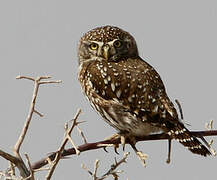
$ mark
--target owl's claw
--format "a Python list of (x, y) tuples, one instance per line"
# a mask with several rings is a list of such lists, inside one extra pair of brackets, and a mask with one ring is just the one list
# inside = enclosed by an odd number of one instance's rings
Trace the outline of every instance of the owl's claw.
[(117, 150), (119, 147), (119, 145), (115, 145), (114, 148), (115, 153), (119, 155), (119, 152)]
[[(105, 140), (109, 140), (116, 139), (120, 138), (121, 144), (123, 147), (123, 151), (125, 151), (126, 137), (125, 135), (119, 134), (113, 134), (112, 136), (105, 139)], [(114, 144), (114, 150), (116, 154), (118, 154), (120, 153), (116, 150), (120, 147), (119, 146), (118, 144)]]
[(125, 151), (125, 148), (126, 140), (125, 136), (121, 135), (120, 134), (121, 143), (123, 147), (123, 151)]
[(107, 153), (108, 153), (107, 149), (105, 148), (107, 147), (103, 147), (103, 150)]

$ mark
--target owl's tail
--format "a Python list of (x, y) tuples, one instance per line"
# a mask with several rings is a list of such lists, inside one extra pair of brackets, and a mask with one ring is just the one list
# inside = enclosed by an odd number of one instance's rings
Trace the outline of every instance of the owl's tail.
[(192, 153), (197, 154), (204, 156), (211, 155), (211, 152), (194, 136), (192, 134), (181, 122), (178, 122), (178, 124), (176, 124), (176, 126), (171, 127), (171, 129), (172, 130), (168, 131), (168, 135), (175, 139), (190, 150)]

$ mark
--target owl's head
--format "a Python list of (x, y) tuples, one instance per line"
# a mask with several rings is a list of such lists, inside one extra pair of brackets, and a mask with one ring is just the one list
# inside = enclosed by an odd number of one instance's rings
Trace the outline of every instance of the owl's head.
[(98, 27), (92, 30), (91, 30), (84, 34), (79, 43), (78, 50), (79, 64), (85, 62), (85, 61), (98, 60), (103, 59), (107, 61), (116, 61), (123, 60), (127, 58), (137, 57), (138, 56), (138, 52), (136, 42), (134, 38), (127, 32), (117, 27), (111, 26), (105, 26), (101, 27)]

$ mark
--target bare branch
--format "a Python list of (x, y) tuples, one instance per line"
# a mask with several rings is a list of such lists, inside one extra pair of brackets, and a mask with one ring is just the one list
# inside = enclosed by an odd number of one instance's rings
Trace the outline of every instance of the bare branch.
[[(16, 156), (13, 156), (1, 150), (0, 151), (0, 156), (1, 156), (7, 160), (12, 163), (11, 166), (12, 168), (14, 163), (19, 170), (20, 172), (20, 174), (23, 178), (28, 179), (34, 180), (33, 172), (33, 168), (32, 170), (27, 154), (26, 156), (29, 166), (29, 170), (26, 166), (21, 156), (20, 155), (20, 148), (23, 142), (30, 124), (33, 114), (34, 113), (38, 114), (39, 116), (43, 116), (42, 114), (35, 110), (35, 104), (37, 96), (40, 83), (45, 84), (54, 83), (58, 83), (61, 81), (42, 81), (41, 83), (41, 80), (50, 78), (50, 76), (43, 76), (35, 78), (24, 76), (19, 75), (19, 76), (16, 77), (16, 79), (25, 79), (29, 80), (34, 81), (34, 87), (33, 94), (31, 102), (29, 109), (29, 112), (27, 116), (26, 121), (21, 132), (19, 137), (15, 145), (14, 146), (13, 151), (15, 155)], [(15, 172), (13, 169), (12, 170)]]
[(15, 78), (18, 79), (25, 79), (33, 81), (35, 81), (35, 79), (31, 77), (23, 76), (19, 75)]
[(82, 130), (77, 126), (77, 129), (81, 136), (85, 144), (87, 143), (87, 140)]
[(60, 80), (56, 80), (58, 81), (42, 81), (39, 83), (40, 85), (43, 84), (51, 84), (62, 83), (62, 81)]
[(97, 180), (97, 176), (96, 176), (98, 168), (99, 168), (99, 162), (98, 158), (95, 162), (94, 168), (93, 175), (92, 175), (94, 180)]
[(85, 170), (92, 176), (93, 174), (82, 162), (81, 167)]
[(0, 151), (0, 156), (11, 162), (16, 165), (18, 162), (19, 164), (19, 161), (15, 156), (11, 155), (10, 154), (5, 152), (1, 150)]
[(33, 170), (31, 165), (30, 160), (27, 154), (25, 154), (25, 156), (27, 160), (30, 172), (30, 178), (31, 176), (32, 180), (35, 180), (34, 175), (34, 170)]
[(115, 173), (115, 169), (119, 168), (117, 167), (119, 166), (123, 163), (126, 163), (126, 159), (127, 159), (130, 153), (129, 152), (125, 152), (127, 153), (124, 153), (124, 157), (119, 161), (117, 162), (116, 158), (115, 161), (115, 163), (111, 165), (111, 168), (107, 171), (108, 172), (104, 174), (103, 177), (109, 176), (110, 174), (114, 174)]
[(36, 110), (34, 108), (34, 112), (40, 116), (41, 117), (43, 117), (43, 114), (42, 114)]
[(70, 135), (67, 133), (66, 137), (71, 143), (75, 150), (77, 155), (80, 155), (80, 152), (73, 141)]
[[(118, 139), (113, 139), (100, 141), (92, 143), (88, 143), (78, 146), (78, 150), (81, 152), (97, 149), (107, 147), (116, 144), (120, 144), (120, 137), (119, 139), (117, 138)], [(157, 134), (141, 137), (136, 137), (136, 141), (144, 141), (157, 140), (161, 140), (170, 139), (170, 136), (166, 134), (162, 133), (161, 134)], [(195, 137), (210, 136), (217, 136), (217, 130), (211, 130), (209, 131), (191, 131), (191, 132)], [(47, 161), (47, 157), (46, 157), (32, 164), (32, 168), (35, 169), (36, 169), (40, 168), (44, 166), (48, 163)], [(74, 148), (68, 148), (70, 149), (65, 149), (62, 154), (62, 158), (63, 157), (71, 155), (76, 154), (76, 152)], [(50, 153), (49, 157), (52, 161), (54, 159), (57, 152), (52, 152), (54, 153)], [(129, 143), (127, 139), (126, 143)]]
[[(21, 158), (20, 153), (19, 155), (20, 148), (26, 135), (28, 128), (32, 118), (33, 113), (35, 112), (41, 116), (42, 115), (35, 110), (35, 105), (38, 92), (39, 86), (42, 82), (41, 83), (40, 80), (45, 79), (47, 79), (51, 77), (49, 76), (44, 76), (38, 77), (35, 79), (31, 77), (23, 76), (17, 76), (16, 79), (26, 79), (34, 81), (34, 87), (33, 94), (30, 106), (28, 115), (27, 116), (26, 121), (24, 125), (23, 129), (14, 147), (14, 154), (15, 154), (17, 158)], [(57, 83), (61, 82), (59, 81), (53, 81), (52, 83), (56, 82)], [(44, 83), (50, 83), (49, 81), (47, 82), (43, 82)]]
[(110, 168), (105, 174), (100, 177), (97, 177), (97, 171), (99, 167), (99, 160), (97, 159), (94, 164), (94, 171), (92, 172), (86, 167), (84, 166), (86, 165), (82, 164), (82, 168), (86, 170), (93, 178), (93, 180), (103, 180), (109, 176), (113, 176), (115, 180), (118, 180), (118, 173), (124, 172), (122, 171), (116, 171), (116, 170), (122, 163), (126, 163), (126, 160), (129, 154), (129, 152), (125, 153), (124, 152), (124, 157), (119, 161), (117, 163), (116, 157), (115, 160), (114, 164), (112, 164)]
[[(52, 158), (48, 157), (48, 159), (49, 159), (54, 162), (49, 162), (51, 163), (51, 167), (46, 177), (46, 180), (50, 180), (58, 163), (62, 156), (64, 149), (65, 146), (69, 139), (71, 133), (74, 128), (77, 124), (77, 120), (81, 112), (81, 109), (79, 109), (74, 118), (74, 120), (72, 125), (69, 130), (67, 126), (66, 127), (66, 131), (67, 131), (63, 141), (60, 147), (56, 153), (55, 154), (55, 158)], [(47, 162), (48, 162), (47, 158), (46, 161)], [(75, 149), (74, 147), (73, 149)], [(33, 169), (35, 169), (34, 167)]]

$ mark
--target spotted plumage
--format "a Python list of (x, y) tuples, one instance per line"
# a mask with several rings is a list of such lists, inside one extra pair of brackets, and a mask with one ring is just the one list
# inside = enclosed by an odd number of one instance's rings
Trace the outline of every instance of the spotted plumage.
[(86, 33), (80, 40), (78, 53), (79, 59), (79, 79), (85, 94), (89, 100), (91, 104), (100, 114), (106, 122), (116, 129), (122, 134), (128, 134), (128, 136), (143, 136), (158, 132), (164, 132), (174, 138), (194, 153), (203, 155), (205, 156), (210, 154), (209, 150), (196, 139), (184, 126), (179, 120), (176, 110), (173, 104), (168, 97), (164, 86), (159, 74), (155, 71), (153, 67), (139, 57), (136, 42), (130, 34), (117, 27), (109, 26), (104, 26), (92, 30)]

